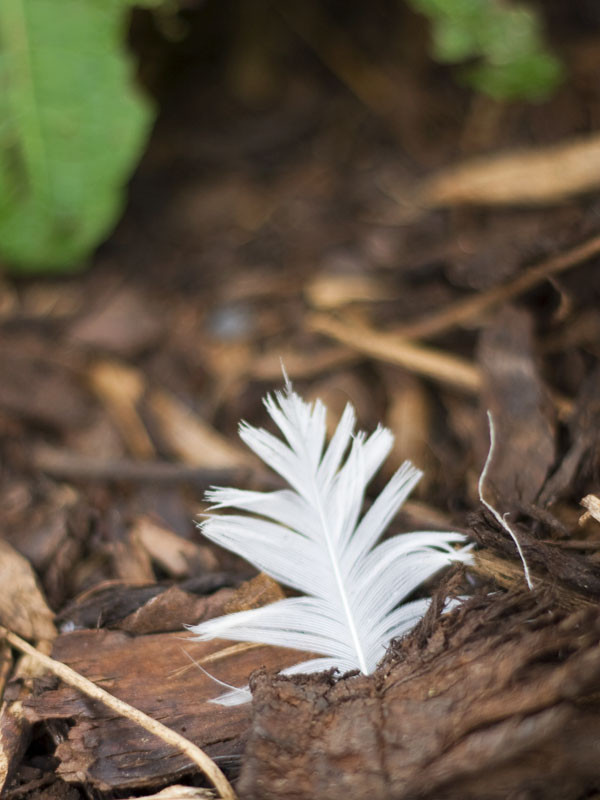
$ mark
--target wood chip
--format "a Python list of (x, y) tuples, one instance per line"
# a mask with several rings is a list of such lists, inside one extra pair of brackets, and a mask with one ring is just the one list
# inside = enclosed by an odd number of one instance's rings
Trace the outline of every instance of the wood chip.
[[(128, 585), (115, 581), (107, 581), (83, 593), (65, 607), (56, 618), (62, 631), (103, 626), (107, 628), (126, 629), (133, 633), (155, 633), (170, 630), (182, 630), (186, 624), (196, 624), (213, 616), (224, 614), (225, 605), (231, 598), (234, 590), (230, 588), (221, 588), (232, 585), (231, 577), (226, 573), (214, 573), (192, 581), (196, 594), (176, 586), (167, 587), (154, 583), (146, 586)], [(180, 614), (171, 628), (167, 626), (167, 618), (172, 619), (175, 614)], [(138, 616), (144, 618), (143, 630), (137, 631)], [(159, 627), (149, 628), (149, 618), (155, 619)]]
[(163, 390), (154, 390), (147, 396), (146, 404), (159, 426), (162, 436), (174, 454), (188, 465), (221, 469), (228, 468), (233, 469), (247, 467), (255, 463), (252, 457), (245, 451), (220, 434), (215, 429), (205, 422), (190, 408), (173, 395)]
[(54, 615), (48, 606), (29, 562), (4, 540), (0, 539), (0, 624), (25, 638), (39, 642), (49, 643), (55, 638), (56, 632), (53, 622)]
[[(590, 603), (597, 607), (600, 596), (600, 565), (596, 561), (576, 552), (564, 549), (557, 545), (544, 543), (534, 536), (530, 529), (521, 524), (512, 524), (517, 536), (526, 561), (533, 574), (534, 586), (550, 590), (555, 586), (558, 600), (568, 608), (577, 608)], [(480, 514), (473, 514), (470, 521), (469, 536), (483, 548), (487, 549), (491, 554), (514, 562), (517, 567), (517, 579), (523, 586), (523, 568), (513, 540), (496, 522), (491, 523), (491, 517)], [(501, 586), (508, 586), (512, 584), (499, 581)]]
[[(505, 511), (513, 504), (530, 504), (536, 499), (544, 484), (555, 459), (555, 423), (552, 405), (546, 388), (541, 379), (533, 351), (532, 320), (527, 312), (506, 307), (482, 334), (478, 349), (478, 358), (484, 379), (481, 398), (482, 416), (487, 409), (492, 415), (496, 436), (496, 452), (489, 470), (488, 481), (494, 488)], [(486, 454), (482, 454), (482, 464)]]
[(390, 462), (386, 462), (385, 469), (396, 470), (405, 460), (409, 460), (425, 473), (419, 483), (416, 491), (421, 494), (435, 474), (433, 468), (431, 447), (429, 443), (431, 439), (431, 411), (429, 398), (424, 383), (405, 371), (388, 367), (382, 370), (389, 400), (385, 419), (386, 425), (393, 433), (395, 438)]
[(596, 477), (600, 463), (600, 368), (597, 364), (587, 376), (581, 385), (573, 411), (568, 421), (569, 446), (561, 462), (546, 484), (540, 496), (540, 502), (549, 505), (562, 495), (577, 496), (588, 489), (590, 476), (592, 480), (592, 486), (596, 485)]
[(142, 515), (136, 519), (129, 535), (141, 544), (153, 560), (169, 575), (174, 578), (184, 578), (200, 571), (216, 571), (219, 565), (213, 550), (209, 547), (200, 545), (182, 537), (146, 516)]
[(226, 613), (230, 603), (235, 596), (235, 590), (226, 588), (220, 589), (212, 594), (200, 597), (184, 591), (177, 586), (173, 586), (149, 599), (146, 603), (123, 619), (119, 621), (117, 627), (122, 630), (135, 635), (141, 635), (173, 631), (181, 631), (182, 626), (196, 624)]
[(106, 550), (112, 561), (113, 565), (112, 570), (117, 580), (121, 580), (131, 585), (146, 585), (155, 581), (156, 577), (149, 554), (140, 541), (133, 537), (129, 532), (124, 540), (114, 540), (107, 543)]
[(284, 599), (285, 595), (280, 585), (273, 579), (265, 573), (258, 573), (260, 574), (242, 584), (234, 593), (231, 598), (227, 603), (224, 609), (225, 613), (230, 613), (259, 608), (274, 602)]
[(138, 406), (146, 389), (146, 382), (141, 372), (129, 366), (113, 361), (100, 361), (91, 366), (88, 373), (90, 385), (107, 409), (130, 453), (140, 458), (150, 458), (155, 456), (155, 449), (147, 430), (138, 413)]
[(334, 275), (322, 274), (312, 279), (305, 288), (305, 293), (309, 302), (313, 308), (324, 311), (339, 308), (357, 302), (388, 300), (392, 298), (391, 290), (372, 277), (365, 275)]
[[(56, 633), (53, 621), (53, 614), (47, 605), (30, 563), (5, 541), (0, 538), (0, 625), (8, 628), (40, 643), (41, 647), (47, 652)], [(33, 678), (43, 674), (43, 668), (28, 656), (19, 658), (17, 666), (11, 676), (13, 683), (8, 685), (0, 700), (5, 700), (0, 707), (0, 793), (20, 762), (30, 739), (31, 723), (24, 715), (23, 704), (31, 695)], [(6, 682), (12, 662), (2, 648), (2, 683)]]
[(238, 800), (231, 785), (223, 773), (215, 763), (205, 752), (186, 737), (135, 707), (115, 696), (64, 663), (44, 654), (13, 633), (4, 629), (0, 629), (1, 634), (11, 644), (61, 680), (67, 685), (74, 688), (87, 698), (100, 703), (104, 709), (108, 709), (120, 719), (126, 719), (183, 755), (209, 779), (222, 800)]

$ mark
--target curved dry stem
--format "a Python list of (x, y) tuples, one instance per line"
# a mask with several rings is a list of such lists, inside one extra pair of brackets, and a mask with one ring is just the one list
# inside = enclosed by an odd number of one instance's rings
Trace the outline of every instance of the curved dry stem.
[(488, 409), (487, 414), (489, 426), (490, 438), (490, 446), (484, 467), (479, 478), (478, 487), (479, 498), (481, 502), (513, 540), (515, 544), (523, 566), (525, 579), (529, 589), (533, 590), (533, 584), (528, 566), (518, 538), (506, 521), (505, 516), (503, 516), (484, 498), (483, 493), (489, 467), (492, 461), (495, 448), (495, 429), (491, 412)]
[(0, 626), (0, 638), (4, 638), (11, 646), (31, 656), (66, 683), (76, 688), (88, 696), (103, 703), (118, 714), (135, 722), (148, 731), (183, 752), (206, 776), (214, 786), (223, 800), (237, 800), (236, 795), (230, 783), (216, 764), (198, 747), (181, 735), (132, 706), (107, 692), (65, 664), (44, 654), (12, 632)]

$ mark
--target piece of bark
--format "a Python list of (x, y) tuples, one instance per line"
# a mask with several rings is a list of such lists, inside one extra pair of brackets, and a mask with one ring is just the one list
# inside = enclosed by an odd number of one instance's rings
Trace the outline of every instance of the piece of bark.
[[(511, 523), (511, 528), (517, 537), (525, 559), (534, 576), (534, 585), (536, 573), (546, 582), (556, 582), (588, 598), (600, 598), (600, 564), (577, 553), (564, 550), (558, 546), (541, 542), (522, 526)], [(520, 565), (520, 559), (514, 542), (510, 535), (493, 520), (489, 514), (470, 514), (469, 521), (469, 536), (483, 547), (515, 562)]]
[(226, 614), (242, 611), (256, 609), (272, 603), (277, 602), (287, 597), (279, 584), (266, 573), (262, 572), (241, 584), (232, 594), (231, 598), (226, 604), (224, 610)]
[(181, 630), (182, 625), (194, 625), (227, 612), (228, 606), (235, 594), (235, 590), (230, 588), (223, 588), (210, 595), (199, 597), (183, 591), (178, 586), (173, 586), (155, 597), (151, 598), (141, 607), (120, 621), (117, 627), (121, 630), (137, 635)]
[(30, 743), (31, 738), (32, 724), (25, 711), (25, 703), (31, 698), (34, 679), (42, 676), (44, 669), (37, 661), (28, 656), (21, 656), (3, 693), (3, 701), (0, 707), (0, 793), (1, 795), (21, 764), (23, 755)]
[(54, 615), (49, 608), (41, 591), (36, 577), (29, 562), (7, 542), (0, 538), (0, 624), (24, 638), (32, 639), (42, 642), (49, 642), (55, 637), (56, 632), (53, 622)]
[(482, 334), (478, 350), (478, 357), (483, 377), (481, 402), (484, 410), (491, 412), (496, 436), (496, 447), (493, 460), (489, 467), (485, 490), (491, 485), (502, 502), (511, 506), (531, 504), (540, 492), (555, 458), (555, 426), (549, 398), (539, 374), (533, 353), (532, 320), (527, 312), (508, 307), (498, 314), (493, 323)]
[(568, 425), (570, 441), (570, 446), (555, 473), (549, 478), (544, 486), (539, 498), (540, 504), (549, 505), (566, 492), (583, 494), (599, 482), (600, 474), (600, 368), (596, 367), (588, 376), (582, 386), (571, 418)]
[[(98, 586), (72, 601), (57, 617), (57, 622), (63, 631), (85, 628), (102, 627), (118, 628), (139, 633), (161, 632), (171, 630), (181, 630), (184, 624), (196, 624), (201, 621), (222, 614), (233, 593), (233, 589), (223, 588), (231, 584), (231, 577), (225, 573), (214, 573), (197, 582), (197, 592), (215, 592), (205, 597), (185, 591), (180, 587), (170, 587), (158, 584), (143, 586), (120, 585), (114, 582)], [(157, 627), (149, 627), (152, 619)], [(180, 613), (179, 619), (175, 622), (174, 616)], [(171, 624), (172, 620), (173, 627), (164, 627)]]
[[(517, 590), (522, 588), (527, 584), (523, 566), (515, 551), (515, 560), (508, 560), (497, 555), (487, 548), (477, 550), (474, 554), (474, 561), (469, 567), (470, 574), (475, 575), (484, 581), (486, 585), (491, 581), (494, 585), (503, 589)], [(550, 576), (534, 572), (532, 578), (533, 584), (536, 591), (552, 591), (556, 608), (563, 611), (572, 612), (585, 607), (598, 607), (598, 598), (591, 594), (585, 593), (563, 583)]]
[(123, 539), (113, 539), (105, 544), (105, 551), (111, 561), (111, 574), (115, 576), (115, 579), (131, 585), (146, 585), (151, 583), (156, 579), (150, 556), (138, 539), (129, 532)]
[(5, 689), (13, 668), (14, 662), (11, 649), (5, 641), (0, 641), (0, 699), (4, 696)]
[(157, 424), (161, 439), (169, 450), (186, 464), (214, 469), (242, 469), (257, 466), (253, 456), (213, 428), (192, 409), (170, 392), (156, 389), (146, 394), (145, 405), (153, 420)]
[(76, 787), (59, 780), (54, 780), (49, 785), (45, 785), (48, 780), (47, 776), (31, 783), (34, 785), (16, 787), (14, 792), (11, 790), (8, 794), (9, 798), (25, 796), (32, 800), (81, 800), (83, 793), (79, 791)]
[(379, 331), (360, 322), (339, 320), (332, 315), (320, 313), (308, 315), (305, 323), (309, 331), (331, 337), (365, 355), (387, 363), (398, 365), (409, 371), (466, 393), (479, 393), (481, 386), (481, 375), (479, 369), (468, 360), (451, 353), (418, 344), (389, 333)]
[(56, 554), (70, 534), (76, 517), (87, 510), (74, 489), (64, 484), (60, 485), (49, 486), (43, 497), (36, 500), (30, 494), (27, 504), (6, 528), (6, 539), (30, 562), (31, 566), (42, 575), (48, 568)]
[[(202, 666), (221, 680), (235, 686), (245, 686), (249, 674), (260, 665), (277, 670), (297, 662), (300, 656), (296, 652), (262, 646), (232, 645), (219, 640), (196, 642), (183, 632), (132, 637), (122, 632), (102, 630), (82, 630), (58, 636), (52, 655), (110, 692), (182, 734), (212, 757), (221, 759), (242, 754), (251, 704), (227, 707), (208, 703), (223, 690), (198, 665)], [(61, 719), (72, 721), (68, 738), (57, 745), (56, 754), (61, 761), (57, 773), (67, 782), (87, 782), (101, 791), (138, 787), (154, 787), (196, 770), (185, 756), (160, 740), (150, 736), (129, 720), (116, 717), (114, 713), (71, 688), (62, 685), (56, 689), (47, 689), (27, 703), (28, 718), (33, 722)]]
[[(31, 723), (23, 716), (23, 708), (20, 695), (15, 695), (7, 702), (3, 703), (0, 709), (0, 793), (2, 793), (14, 775), (30, 742), (31, 730)], [(29, 692), (25, 689), (22, 693), (27, 696)]]
[[(19, 721), (14, 719), (12, 714), (7, 712), (7, 705), (3, 703), (0, 707), (0, 793), (13, 772), (24, 750), (28, 740), (22, 725), (19, 725)], [(13, 669), (14, 663), (11, 650), (4, 641), (0, 641), (0, 698), (4, 698), (7, 682)]]
[(168, 575), (174, 578), (184, 578), (201, 571), (208, 572), (218, 570), (218, 561), (212, 549), (206, 545), (202, 545), (179, 536), (171, 530), (147, 515), (141, 515), (136, 518), (130, 532), (131, 539), (140, 542), (151, 558), (158, 563), (163, 571)]
[(428, 486), (434, 474), (435, 465), (432, 458), (430, 441), (432, 437), (431, 406), (427, 392), (422, 382), (409, 373), (384, 365), (379, 370), (384, 382), (388, 399), (385, 424), (394, 434), (394, 443), (391, 454), (384, 467), (390, 474), (406, 460), (410, 461), (423, 471), (424, 475), (419, 483), (417, 491), (422, 497), (424, 488)]
[[(39, 587), (36, 577), (29, 562), (5, 541), (0, 539), (0, 624), (20, 635), (35, 640), (46, 653), (56, 634), (52, 614)], [(0, 793), (14, 773), (30, 740), (31, 726), (23, 711), (23, 703), (31, 696), (32, 680), (43, 672), (38, 663), (27, 657), (20, 658), (9, 682), (4, 687), (12, 662), (5, 662), (9, 654), (4, 650), (0, 699)]]
[[(3, 694), (3, 702), (0, 708), (0, 796), (4, 791), (21, 765), (22, 759), (31, 741), (32, 723), (25, 709), (25, 705), (32, 696), (34, 681), (44, 675), (44, 669), (37, 660), (25, 654), (19, 659)], [(40, 649), (45, 650), (48, 643), (42, 643)]]
[(296, 800), (410, 800), (503, 800), (507, 797), (543, 797), (547, 800), (574, 800), (598, 784), (600, 777), (600, 613), (594, 609), (569, 616), (553, 611), (553, 601), (528, 593), (475, 597), (453, 612), (425, 622), (395, 647), (374, 675), (349, 677), (336, 681), (330, 675), (275, 677), (263, 671), (252, 677), (253, 703), (252, 723), (238, 789), (244, 800), (277, 800), (292, 797)]
[(116, 361), (102, 360), (88, 367), (87, 379), (91, 388), (105, 407), (119, 432), (129, 454), (136, 458), (149, 459), (156, 457), (156, 452), (148, 432), (138, 412), (138, 406), (147, 389), (145, 377), (140, 371)]

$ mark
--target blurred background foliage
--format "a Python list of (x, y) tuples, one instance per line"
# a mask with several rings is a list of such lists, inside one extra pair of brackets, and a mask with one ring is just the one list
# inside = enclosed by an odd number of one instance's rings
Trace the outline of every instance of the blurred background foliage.
[(541, 16), (531, 5), (505, 3), (500, 0), (409, 0), (410, 4), (429, 18), (431, 24), (432, 56), (440, 62), (454, 64), (464, 62), (471, 63), (461, 71), (466, 81), (479, 91), (501, 100), (521, 99), (530, 100), (544, 99), (555, 89), (562, 77), (560, 61), (545, 45)]
[(136, 86), (134, 66), (125, 43), (132, 3), (125, 0), (2, 0), (0, 13), (0, 256), (6, 266), (16, 270), (54, 271), (82, 267), (87, 256), (110, 231), (124, 207), (124, 185), (143, 152), (154, 115), (152, 104)]
[[(210, 7), (210, 0), (61, 0), (59, 14), (56, 0), (2, 0), (0, 7), (0, 264), (5, 271), (28, 273), (73, 271), (84, 267), (94, 248), (108, 236), (123, 211), (128, 180), (144, 153), (155, 116), (154, 105), (139, 83), (155, 88), (150, 57), (140, 80), (129, 45), (132, 6), (154, 6), (154, 25), (166, 40), (176, 41), (186, 36), (185, 14), (195, 7)], [(431, 54), (439, 63), (460, 65), (455, 78), (500, 101), (539, 100), (548, 96), (561, 80), (561, 63), (544, 42), (544, 18), (533, 6), (497, 0), (408, 0), (409, 5), (428, 20)], [(241, 93), (250, 96), (276, 80), (276, 61), (261, 46), (277, 35), (264, 23), (274, 11), (288, 20), (296, 33), (343, 71), (345, 34), (334, 21), (330, 29), (322, 31), (322, 16), (311, 14), (309, 3), (299, 17), (292, 4), (256, 0), (239, 4), (232, 24), (234, 43), (229, 52), (232, 75)], [(355, 81), (365, 105), (377, 108), (377, 81)], [(217, 35), (212, 46), (223, 47)], [(169, 92), (168, 81), (161, 94)]]

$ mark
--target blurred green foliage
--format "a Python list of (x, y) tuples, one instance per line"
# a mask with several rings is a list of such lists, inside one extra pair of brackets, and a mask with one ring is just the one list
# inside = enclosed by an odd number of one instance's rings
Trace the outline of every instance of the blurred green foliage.
[[(152, 105), (136, 87), (134, 66), (125, 44), (132, 6), (158, 6), (163, 0), (0, 0), (0, 267), (22, 273), (81, 269), (93, 249), (108, 235), (122, 213), (127, 181), (143, 152), (154, 117)], [(409, 0), (413, 7), (427, 16), (432, 26), (433, 54), (438, 61), (454, 63), (469, 62), (463, 68), (473, 87), (501, 99), (539, 99), (550, 93), (562, 76), (559, 62), (545, 47), (538, 18), (531, 8), (498, 0)]]
[[(149, 102), (135, 87), (134, 70), (125, 43), (133, 0), (0, 0), (0, 260), (5, 268), (25, 272), (75, 269), (84, 265), (86, 257), (117, 221), (123, 206), (125, 185), (143, 150), (155, 114)], [(135, 0), (136, 4), (152, 4), (146, 0)]]
[(410, 4), (429, 18), (432, 29), (433, 56), (437, 61), (449, 63), (473, 62), (464, 68), (464, 76), (474, 88), (499, 100), (542, 100), (556, 88), (562, 77), (561, 63), (545, 46), (540, 18), (531, 7), (502, 0), (409, 0)]

